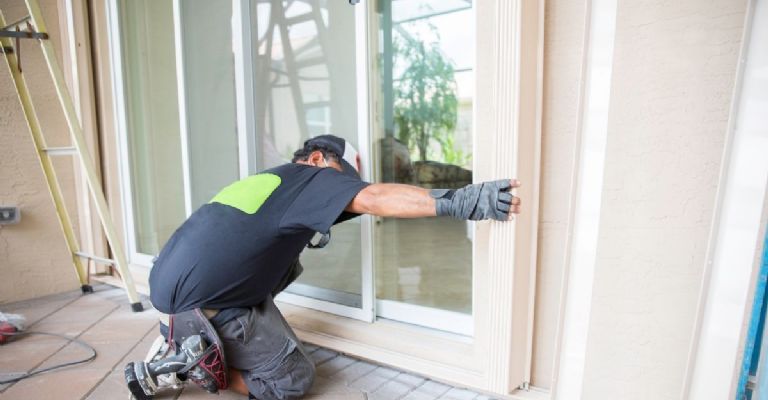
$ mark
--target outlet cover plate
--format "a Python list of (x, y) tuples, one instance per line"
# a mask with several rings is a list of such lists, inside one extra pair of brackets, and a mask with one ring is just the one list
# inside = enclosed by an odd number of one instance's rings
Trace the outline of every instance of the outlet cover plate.
[(20, 222), (21, 217), (21, 213), (19, 208), (14, 206), (0, 206), (0, 224), (5, 225), (16, 224)]

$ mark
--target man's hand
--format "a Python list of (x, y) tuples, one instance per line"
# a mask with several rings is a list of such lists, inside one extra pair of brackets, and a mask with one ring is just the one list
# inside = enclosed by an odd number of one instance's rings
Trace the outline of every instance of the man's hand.
[(477, 220), (492, 219), (502, 221), (513, 219), (513, 215), (519, 213), (521, 201), (510, 192), (514, 188), (520, 187), (520, 183), (516, 180), (497, 180), (471, 185), (455, 190), (437, 189), (430, 191), (430, 195), (436, 199), (436, 215), (441, 216), (445, 215), (464, 220)]

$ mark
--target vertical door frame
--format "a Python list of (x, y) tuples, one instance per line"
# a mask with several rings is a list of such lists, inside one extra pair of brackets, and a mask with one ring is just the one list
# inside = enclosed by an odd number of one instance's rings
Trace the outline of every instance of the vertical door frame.
[(257, 134), (255, 115), (257, 101), (254, 77), (255, 71), (254, 64), (256, 60), (253, 54), (259, 50), (253, 47), (257, 41), (256, 20), (253, 15), (256, 7), (250, 0), (233, 0), (232, 36), (233, 44), (235, 80), (237, 129), (238, 137), (239, 171), (241, 179), (257, 172), (259, 161)]
[(173, 14), (175, 54), (175, 59), (178, 97), (179, 125), (183, 174), (185, 214), (188, 218), (192, 213), (192, 200), (189, 147), (189, 132), (187, 114), (187, 102), (185, 81), (184, 54), (184, 30), (182, 24), (182, 0), (173, 0)]
[(747, 7), (736, 81), (734, 87), (716, 198), (715, 213), (712, 222), (696, 319), (681, 397), (685, 399), (716, 398), (735, 398), (748, 323), (749, 311), (760, 264), (756, 259), (763, 238), (761, 234), (765, 217), (763, 213), (768, 192), (768, 162), (765, 158), (768, 144), (764, 121), (766, 98), (764, 89), (768, 83), (763, 72), (768, 64), (768, 53), (764, 44), (768, 34), (768, 5), (764, 1), (750, 0)]
[(137, 244), (136, 227), (134, 216), (135, 210), (131, 187), (132, 178), (130, 152), (129, 150), (127, 113), (123, 51), (119, 0), (109, 0), (107, 7), (108, 30), (109, 36), (109, 54), (111, 70), (112, 91), (114, 95), (114, 125), (116, 129), (119, 159), (117, 163), (119, 171), (121, 199), (123, 206), (123, 225), (126, 231), (124, 240), (130, 264), (146, 267), (151, 267), (154, 255), (139, 252)]

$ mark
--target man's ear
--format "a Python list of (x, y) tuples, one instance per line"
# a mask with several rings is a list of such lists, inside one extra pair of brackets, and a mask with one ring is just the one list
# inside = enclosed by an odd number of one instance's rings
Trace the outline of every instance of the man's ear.
[(311, 165), (319, 167), (323, 165), (323, 163), (324, 157), (322, 152), (318, 150), (315, 150), (317, 151), (313, 151), (308, 157), (307, 160)]

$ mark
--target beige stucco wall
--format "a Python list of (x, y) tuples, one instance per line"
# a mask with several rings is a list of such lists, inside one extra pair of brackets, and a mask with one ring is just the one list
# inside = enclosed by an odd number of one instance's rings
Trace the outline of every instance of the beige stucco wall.
[[(34, 149), (8, 69), (3, 59), (0, 74), (0, 205), (20, 206), (22, 215), (21, 224), (0, 226), (0, 304), (74, 289), (79, 286), (69, 254)], [(26, 79), (35, 101), (42, 127), (49, 139), (49, 146), (63, 146), (68, 145), (65, 121), (58, 107), (57, 99), (38, 45), (30, 41), (23, 41), (22, 46), (22, 66)], [(73, 162), (65, 157), (55, 161), (67, 200), (68, 209), (73, 213), (77, 210), (74, 193)], [(57, 5), (55, 0), (42, 0), (41, 6), (59, 56), (61, 52), (60, 36), (56, 34), (59, 24)], [(6, 20), (13, 21), (27, 14), (21, 0), (0, 0), (0, 8), (4, 12)], [(76, 215), (72, 214), (73, 220), (77, 222)]]
[[(703, 3), (691, 0), (670, 3), (658, 1), (618, 2), (608, 134), (600, 227), (583, 391), (584, 399), (659, 399), (680, 397), (692, 333), (715, 197), (744, 21), (745, 1), (722, 0)], [(579, 117), (579, 91), (583, 64), (586, 0), (552, 0), (546, 2), (542, 142), (541, 191), (536, 309), (532, 385), (547, 389), (551, 387), (558, 310), (569, 214), (569, 198)]]
[(561, 287), (569, 213), (569, 198), (578, 124), (585, 25), (586, 2), (570, 0), (552, 0), (545, 3), (543, 107), (541, 158), (541, 173), (537, 278), (534, 329), (534, 352), (531, 383), (536, 387), (549, 389), (551, 385)]
[(714, 212), (715, 198), (742, 37), (746, 2), (742, 0), (679, 0), (674, 2), (651, 0), (645, 1), (618, 2), (602, 204), (583, 390), (584, 399), (678, 399), (681, 393), (705, 261), (707, 242)]

